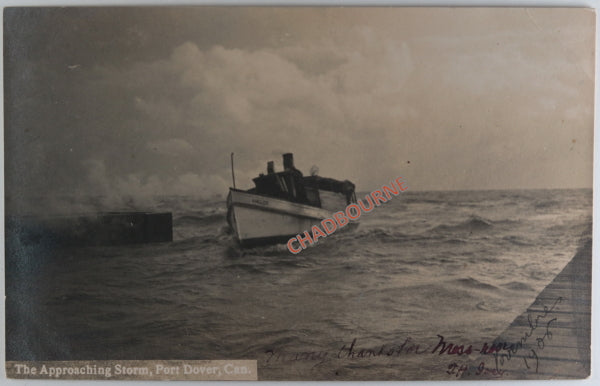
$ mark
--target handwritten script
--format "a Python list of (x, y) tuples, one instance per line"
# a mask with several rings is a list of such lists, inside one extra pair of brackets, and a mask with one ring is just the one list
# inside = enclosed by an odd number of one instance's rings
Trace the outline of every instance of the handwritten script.
[[(358, 338), (353, 338), (351, 342), (343, 344), (340, 348), (334, 351), (321, 350), (292, 352), (270, 347), (264, 351), (266, 365), (278, 363), (303, 362), (314, 362), (315, 366), (331, 360), (350, 360), (357, 361), (367, 359), (388, 358), (412, 356), (449, 356), (459, 359), (465, 358), (464, 364), (459, 360), (452, 361), (444, 370), (448, 375), (459, 377), (463, 374), (481, 376), (501, 377), (508, 371), (502, 368), (507, 362), (516, 357), (522, 358), (526, 369), (538, 372), (539, 368), (539, 351), (544, 349), (552, 337), (552, 326), (558, 320), (552, 314), (557, 305), (563, 301), (563, 297), (557, 297), (550, 306), (544, 306), (540, 313), (527, 313), (528, 328), (516, 342), (501, 341), (495, 340), (490, 343), (486, 342), (480, 345), (461, 342), (453, 342), (446, 339), (443, 335), (437, 334), (435, 342), (426, 344), (419, 343), (411, 337), (406, 337), (397, 342), (388, 342), (375, 347), (363, 347), (359, 345)], [(471, 359), (470, 354), (478, 353), (484, 357), (490, 355), (493, 359), (494, 363), (492, 367), (487, 366), (484, 360), (479, 360), (476, 365), (470, 365)]]
[[(557, 305), (561, 303), (564, 299), (561, 297), (557, 297), (550, 306), (544, 306), (542, 313), (533, 314), (527, 312), (528, 328), (516, 343), (502, 342), (498, 342), (492, 343), (489, 347), (486, 342), (480, 353), (485, 354), (492, 354), (497, 368), (513, 358), (521, 349), (526, 349), (526, 355), (521, 356), (527, 369), (535, 369), (536, 374), (539, 369), (539, 361), (538, 350), (544, 349), (547, 341), (552, 339), (551, 325), (558, 319), (556, 317), (552, 318), (551, 314)], [(535, 338), (535, 345), (531, 346), (530, 338), (539, 331), (538, 328), (544, 329), (542, 335)]]

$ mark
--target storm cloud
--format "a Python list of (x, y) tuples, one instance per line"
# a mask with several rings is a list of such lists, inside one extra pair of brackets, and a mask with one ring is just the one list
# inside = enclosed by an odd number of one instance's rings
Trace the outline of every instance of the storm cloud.
[(364, 192), (403, 175), (413, 190), (592, 187), (594, 12), (578, 9), (474, 9), (222, 8), (200, 7), (194, 8), (11, 9), (5, 13), (6, 79), (5, 163), (7, 195), (64, 194), (148, 195), (181, 194), (203, 197), (226, 193), (230, 183), (229, 154), (235, 151), (237, 186), (250, 188), (252, 179), (272, 159), (281, 169), (281, 153), (294, 152), (298, 168), (306, 173), (317, 164), (322, 175), (352, 180)]

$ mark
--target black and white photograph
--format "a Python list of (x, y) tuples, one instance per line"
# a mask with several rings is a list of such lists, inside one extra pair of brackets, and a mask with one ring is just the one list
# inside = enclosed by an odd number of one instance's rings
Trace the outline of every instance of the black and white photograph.
[(592, 223), (596, 12), (589, 8), (334, 6), (219, 6), (19, 7), (3, 9), (4, 111), (4, 248), (6, 377), (16, 379), (342, 381), (585, 379), (591, 374)]

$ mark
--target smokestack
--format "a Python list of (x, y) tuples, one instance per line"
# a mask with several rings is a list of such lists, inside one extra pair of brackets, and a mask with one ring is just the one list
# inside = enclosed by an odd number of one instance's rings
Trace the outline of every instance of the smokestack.
[(284, 170), (293, 169), (294, 169), (293, 154), (291, 153), (287, 153), (283, 154), (283, 160)]
[(274, 174), (274, 162), (272, 161), (268, 161), (267, 166), (267, 173), (270, 174)]

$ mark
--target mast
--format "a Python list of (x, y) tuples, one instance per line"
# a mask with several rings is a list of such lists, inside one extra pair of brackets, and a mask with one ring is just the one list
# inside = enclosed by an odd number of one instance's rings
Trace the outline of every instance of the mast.
[(231, 155), (231, 168), (233, 184), (233, 187), (235, 190), (236, 186), (235, 180), (234, 167), (234, 152), (232, 152)]

